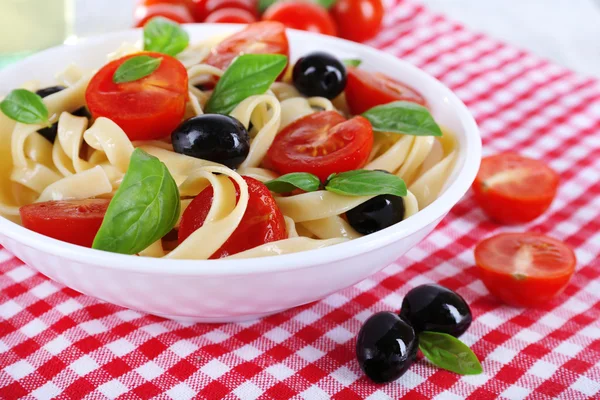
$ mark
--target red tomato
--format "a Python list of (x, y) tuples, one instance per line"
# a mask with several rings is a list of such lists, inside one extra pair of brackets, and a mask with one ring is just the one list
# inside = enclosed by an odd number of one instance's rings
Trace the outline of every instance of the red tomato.
[[(249, 203), (240, 223), (233, 233), (222, 246), (209, 259), (217, 259), (231, 255), (271, 242), (286, 239), (287, 235), (285, 220), (270, 192), (264, 184), (250, 177), (242, 177), (248, 185), (249, 195)], [(213, 194), (213, 187), (208, 187), (198, 194), (190, 204), (183, 214), (178, 235), (179, 243), (183, 242), (186, 238), (203, 225), (212, 204)], [(237, 199), (239, 200), (239, 186), (235, 183)]]
[(473, 186), (476, 201), (489, 217), (501, 223), (510, 224), (526, 223), (538, 217), (548, 209), (556, 194), (559, 182), (559, 175), (540, 161), (528, 158), (512, 153), (504, 153), (484, 158)]
[(380, 30), (383, 18), (383, 6), (381, 0), (338, 0), (331, 10), (331, 14), (338, 28), (338, 32), (340, 37), (358, 42), (367, 40), (377, 35)]
[(373, 134), (371, 125), (365, 118), (358, 116), (348, 120), (335, 111), (324, 111), (311, 114), (295, 121), (282, 130), (275, 138), (266, 156), (265, 164), (282, 174), (294, 172), (308, 172), (318, 176), (323, 182), (331, 173), (337, 173), (361, 168), (365, 165), (370, 154), (373, 144)]
[(209, 64), (221, 69), (226, 69), (239, 54), (282, 54), (289, 57), (289, 45), (287, 37), (285, 33), (285, 26), (277, 22), (258, 22), (250, 25), (241, 31), (232, 35), (215, 47), (204, 63)]
[(70, 243), (91, 248), (94, 239), (101, 225), (110, 201), (106, 199), (90, 199), (86, 200), (52, 201), (31, 204), (19, 208), (23, 226), (26, 228), (49, 237)]
[(395, 101), (408, 101), (420, 104), (425, 106), (425, 100), (419, 93), (407, 86), (381, 73), (367, 71), (353, 67), (347, 67), (347, 84), (345, 89), (346, 99), (350, 109), (353, 114), (360, 114), (375, 106), (389, 103)]
[(258, 11), (257, 0), (192, 0), (191, 8), (194, 17), (197, 22), (212, 22), (205, 19), (217, 10), (228, 8), (233, 8), (246, 11), (253, 15), (256, 18), (258, 18)]
[(207, 16), (204, 22), (211, 23), (242, 23), (247, 24), (252, 23), (257, 21), (256, 17), (253, 14), (246, 10), (234, 8), (224, 8), (217, 10)]
[(194, 20), (187, 6), (183, 4), (154, 3), (156, 4), (144, 5), (137, 5), (134, 12), (134, 27), (142, 27), (152, 18), (159, 16), (167, 18), (178, 23), (193, 23)]
[[(176, 59), (164, 54), (146, 52), (129, 55), (111, 62), (102, 68), (91, 80), (86, 91), (86, 102), (94, 118), (101, 117), (106, 117), (112, 120), (122, 128), (131, 140), (147, 140), (163, 138), (171, 134), (183, 119), (187, 97), (188, 85), (187, 69)], [(150, 75), (136, 81), (117, 84), (113, 83), (113, 76), (118, 67), (127, 60), (141, 54), (163, 58), (160, 66)]]
[(279, 2), (274, 4), (268, 8), (263, 15), (263, 20), (282, 22), (288, 28), (296, 29), (324, 34), (333, 36), (337, 36), (337, 28), (333, 20), (325, 8), (313, 3), (307, 2), (295, 2)]
[(576, 263), (576, 257), (573, 251), (561, 241), (544, 235), (532, 233), (502, 233), (479, 242), (475, 249), (475, 260), (479, 269), (481, 278), (490, 292), (506, 303), (514, 306), (529, 307), (543, 305), (549, 301), (566, 287), (573, 274)]

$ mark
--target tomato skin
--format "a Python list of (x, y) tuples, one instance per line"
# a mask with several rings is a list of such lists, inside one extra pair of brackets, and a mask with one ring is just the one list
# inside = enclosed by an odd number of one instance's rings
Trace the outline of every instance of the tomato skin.
[[(226, 257), (270, 242), (287, 239), (287, 231), (284, 218), (267, 187), (259, 181), (250, 177), (242, 176), (248, 185), (249, 195), (248, 205), (241, 222), (224, 244), (209, 259), (216, 259)], [(193, 200), (183, 214), (178, 234), (179, 243), (183, 242), (186, 238), (203, 225), (211, 206), (214, 192), (212, 187), (208, 187), (200, 193)], [(236, 197), (239, 201), (239, 188), (237, 183), (233, 182), (236, 189)]]
[(205, 19), (208, 17), (208, 16), (218, 10), (226, 8), (233, 8), (241, 10), (246, 10), (256, 18), (258, 18), (258, 8), (256, 0), (191, 0), (191, 7), (194, 18), (198, 22), (212, 22)]
[[(109, 118), (122, 128), (131, 140), (149, 140), (162, 138), (170, 135), (183, 119), (187, 97), (188, 84), (187, 69), (176, 59), (164, 54), (147, 52), (129, 55), (111, 62), (103, 67), (91, 80), (86, 91), (86, 103), (94, 118), (103, 117)], [(116, 84), (112, 81), (112, 77), (119, 66), (128, 59), (142, 54), (162, 58), (160, 66), (150, 75), (139, 80), (131, 82)]]
[(242, 23), (247, 24), (252, 23), (257, 21), (256, 17), (251, 13), (246, 10), (234, 8), (223, 8), (218, 10), (217, 10), (207, 16), (204, 22), (211, 23)]
[(151, 19), (158, 16), (164, 17), (181, 24), (186, 23), (193, 23), (194, 20), (187, 6), (183, 4), (170, 4), (162, 2), (163, 3), (157, 3), (145, 5), (137, 5), (134, 11), (134, 27), (142, 27)]
[(339, 36), (346, 39), (359, 42), (367, 40), (372, 38), (378, 34), (381, 28), (384, 10), (381, 0), (338, 0), (333, 7), (330, 12), (338, 28)]
[(373, 134), (371, 125), (365, 118), (358, 116), (348, 120), (335, 111), (323, 111), (308, 115), (295, 121), (282, 130), (275, 138), (265, 157), (265, 165), (283, 174), (294, 172), (307, 172), (318, 176), (323, 182), (332, 174), (361, 168), (365, 165), (370, 154), (373, 144)]
[(78, 245), (91, 248), (94, 239), (101, 225), (110, 201), (106, 199), (89, 199), (85, 200), (76, 200), (54, 201), (35, 203), (21, 207), (19, 211), (21, 216), (23, 227), (52, 238)]
[(373, 107), (395, 101), (409, 101), (426, 106), (425, 100), (418, 92), (404, 84), (389, 77), (384, 74), (376, 72), (371, 72), (354, 67), (347, 67), (347, 82), (345, 92), (348, 105), (353, 115), (363, 114), (362, 113)]
[(218, 44), (204, 62), (221, 69), (226, 69), (237, 56), (242, 53), (247, 54), (281, 54), (286, 55), (289, 59), (289, 43), (285, 31), (285, 26), (279, 22), (267, 21), (261, 21), (249, 25), (244, 29), (234, 34)]
[(337, 28), (334, 21), (328, 13), (326, 9), (316, 4), (308, 2), (279, 2), (274, 4), (267, 9), (263, 15), (263, 20), (280, 22), (289, 28), (319, 33), (333, 36), (337, 36)]
[[(534, 307), (546, 305), (567, 286), (574, 272), (576, 261), (576, 257), (573, 251), (562, 242), (544, 235), (533, 233), (502, 233), (484, 240), (475, 247), (475, 259), (481, 278), (485, 285), (492, 294), (507, 304), (519, 307)], [(512, 260), (517, 258), (518, 251), (524, 246), (529, 246), (532, 256), (531, 264), (520, 271)]]
[[(489, 217), (498, 222), (505, 224), (519, 224), (531, 221), (543, 214), (550, 206), (557, 192), (559, 181), (559, 175), (540, 161), (528, 158), (512, 153), (503, 153), (483, 158), (480, 169), (472, 187), (475, 195), (475, 199), (479, 205)], [(489, 184), (491, 178), (507, 171), (515, 171), (519, 169), (524, 171), (523, 175), (503, 183)]]

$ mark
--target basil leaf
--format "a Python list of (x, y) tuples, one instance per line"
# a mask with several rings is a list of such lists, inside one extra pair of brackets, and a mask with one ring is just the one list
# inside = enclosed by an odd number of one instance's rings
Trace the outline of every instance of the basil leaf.
[(279, 0), (259, 0), (258, 3), (258, 7), (260, 14), (263, 14), (266, 9), (277, 2)]
[(229, 114), (238, 104), (249, 96), (261, 94), (265, 93), (284, 69), (287, 63), (287, 56), (276, 54), (246, 54), (236, 58), (219, 80), (206, 106), (206, 112), (210, 113)]
[(407, 188), (405, 182), (397, 176), (383, 171), (369, 170), (354, 170), (337, 174), (332, 174), (327, 180), (325, 189), (338, 194), (349, 196), (365, 196), (389, 194), (402, 197), (407, 195)]
[(329, 9), (335, 4), (337, 0), (311, 0), (315, 3), (327, 9)]
[(370, 121), (374, 131), (391, 132), (419, 136), (442, 136), (441, 130), (431, 115), (428, 109), (418, 104), (405, 101), (397, 101), (374, 107), (361, 114)]
[(189, 35), (180, 25), (173, 21), (163, 17), (153, 17), (144, 27), (144, 50), (162, 53), (172, 56), (175, 56), (187, 48), (189, 44)]
[(270, 191), (278, 193), (289, 193), (297, 188), (309, 192), (315, 191), (319, 189), (321, 183), (318, 177), (309, 173), (297, 172), (299, 173), (290, 173), (279, 177), (273, 180), (266, 182), (265, 184)]
[(100, 228), (93, 243), (93, 248), (113, 252), (125, 254), (135, 254), (143, 250), (172, 230), (178, 220), (180, 212), (180, 200), (178, 188), (167, 168), (159, 159), (146, 153), (140, 149), (136, 149), (132, 154), (129, 167), (121, 184), (110, 203)]
[(0, 104), (0, 110), (8, 117), (18, 122), (26, 124), (49, 124), (49, 112), (41, 97), (35, 93), (29, 91), (25, 89), (14, 89)]
[(141, 56), (136, 56), (129, 59), (124, 62), (118, 67), (113, 76), (113, 83), (124, 83), (138, 80), (150, 75), (159, 67), (162, 61), (162, 58), (157, 58), (145, 55), (139, 55)]
[(362, 60), (358, 59), (344, 59), (343, 62), (345, 66), (356, 67), (358, 67), (362, 62)]
[(423, 331), (419, 336), (419, 347), (427, 359), (437, 366), (461, 375), (475, 375), (483, 372), (482, 367), (477, 357), (468, 346), (455, 337), (445, 333)]

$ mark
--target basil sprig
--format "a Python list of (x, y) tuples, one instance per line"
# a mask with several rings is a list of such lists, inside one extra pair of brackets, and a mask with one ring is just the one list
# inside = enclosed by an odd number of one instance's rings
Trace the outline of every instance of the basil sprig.
[(150, 75), (159, 67), (162, 61), (162, 58), (158, 58), (145, 55), (139, 55), (141, 56), (136, 56), (129, 59), (124, 62), (118, 67), (113, 76), (113, 83), (124, 83), (138, 80)]
[(140, 149), (136, 149), (132, 154), (129, 167), (121, 184), (110, 203), (100, 228), (93, 243), (93, 248), (123, 254), (135, 254), (143, 250), (173, 229), (180, 215), (180, 200), (178, 188), (167, 168), (159, 159), (146, 153)]
[(0, 110), (8, 117), (18, 122), (26, 124), (35, 124), (50, 125), (49, 120), (49, 112), (41, 97), (35, 93), (29, 91), (25, 89), (16, 89), (11, 91), (0, 104)]
[[(350, 196), (370, 196), (387, 194), (399, 196), (407, 196), (407, 190), (405, 182), (397, 176), (383, 171), (365, 170), (355, 170), (331, 175), (327, 180), (324, 189), (341, 195)], [(288, 193), (298, 188), (308, 192), (319, 190), (320, 186), (320, 182), (318, 177), (309, 173), (292, 173), (264, 183), (270, 190), (277, 193)]]
[(360, 66), (360, 65), (362, 62), (362, 60), (358, 59), (344, 59), (343, 62), (345, 66), (356, 67)]
[(273, 180), (266, 182), (265, 184), (269, 190), (278, 193), (287, 193), (292, 191), (295, 189), (300, 189), (309, 192), (318, 190), (320, 186), (320, 182), (319, 178), (312, 174), (299, 172), (300, 173), (293, 173), (287, 174)]
[(458, 339), (448, 334), (436, 332), (424, 331), (419, 334), (419, 348), (427, 359), (435, 365), (439, 367), (456, 373), (462, 375), (474, 375), (482, 373), (483, 370), (479, 360), (469, 347)]
[(166, 54), (171, 56), (175, 56), (187, 48), (189, 44), (189, 35), (180, 25), (173, 21), (163, 17), (153, 17), (144, 27), (144, 50)]
[[(278, 0), (259, 0), (258, 5), (258, 7), (260, 14), (263, 14), (265, 10), (271, 6), (272, 5), (278, 2)], [(337, 1), (338, 0), (311, 0), (311, 2), (319, 5), (327, 9), (331, 8)]]
[(235, 60), (227, 69), (218, 82), (206, 106), (206, 113), (229, 114), (239, 103), (250, 96), (265, 93), (284, 69), (287, 63), (287, 56), (276, 54), (247, 54), (237, 57)]
[(404, 101), (397, 101), (374, 107), (363, 113), (362, 116), (369, 120), (374, 131), (389, 132), (418, 136), (442, 136), (442, 131), (435, 121), (427, 108), (415, 103)]

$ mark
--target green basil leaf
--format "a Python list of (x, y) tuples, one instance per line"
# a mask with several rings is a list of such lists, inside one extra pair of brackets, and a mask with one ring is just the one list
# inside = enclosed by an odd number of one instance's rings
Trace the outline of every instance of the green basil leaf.
[(29, 91), (25, 89), (16, 89), (11, 91), (0, 104), (0, 110), (8, 117), (18, 122), (26, 124), (49, 124), (49, 112), (41, 97), (35, 93)]
[(265, 93), (284, 69), (287, 63), (287, 56), (276, 54), (247, 54), (237, 57), (235, 60), (227, 69), (218, 82), (206, 106), (206, 112), (210, 113), (229, 114), (238, 104), (249, 96), (261, 94)]
[(435, 121), (427, 108), (415, 103), (404, 101), (397, 101), (374, 107), (361, 114), (370, 121), (374, 131), (399, 133), (408, 135), (423, 136), (442, 136), (442, 131)]
[(307, 192), (310, 192), (318, 190), (320, 186), (320, 181), (318, 177), (309, 173), (297, 172), (299, 173), (290, 173), (279, 177), (273, 180), (266, 182), (265, 184), (270, 191), (278, 193), (288, 193), (298, 188)]
[(313, 0), (311, 1), (327, 9), (330, 9), (335, 4), (337, 0)]
[(162, 17), (153, 17), (144, 27), (144, 50), (166, 54), (171, 56), (175, 56), (187, 48), (189, 44), (189, 34), (177, 23), (169, 19)]
[(264, 11), (272, 5), (276, 3), (279, 0), (259, 0), (258, 3), (258, 8), (261, 15), (265, 12)]
[(343, 62), (345, 66), (356, 67), (360, 66), (360, 65), (362, 62), (362, 60), (358, 59), (344, 59)]
[(136, 149), (132, 154), (129, 167), (121, 184), (110, 203), (100, 228), (93, 243), (93, 248), (113, 252), (125, 254), (135, 254), (140, 252), (172, 230), (180, 216), (180, 200), (178, 188), (167, 168), (159, 159), (146, 153), (140, 149)]
[(479, 360), (469, 347), (458, 339), (448, 334), (435, 332), (423, 331), (419, 336), (419, 347), (427, 359), (437, 366), (461, 375), (474, 375), (482, 373), (483, 370)]
[(405, 182), (397, 176), (383, 171), (365, 170), (355, 170), (331, 175), (327, 180), (325, 189), (338, 194), (349, 196), (365, 196), (389, 194), (402, 197), (407, 195), (407, 188)]
[(113, 76), (113, 83), (124, 83), (138, 80), (150, 75), (159, 67), (162, 61), (162, 58), (157, 58), (145, 55), (141, 55), (130, 58), (118, 67)]

